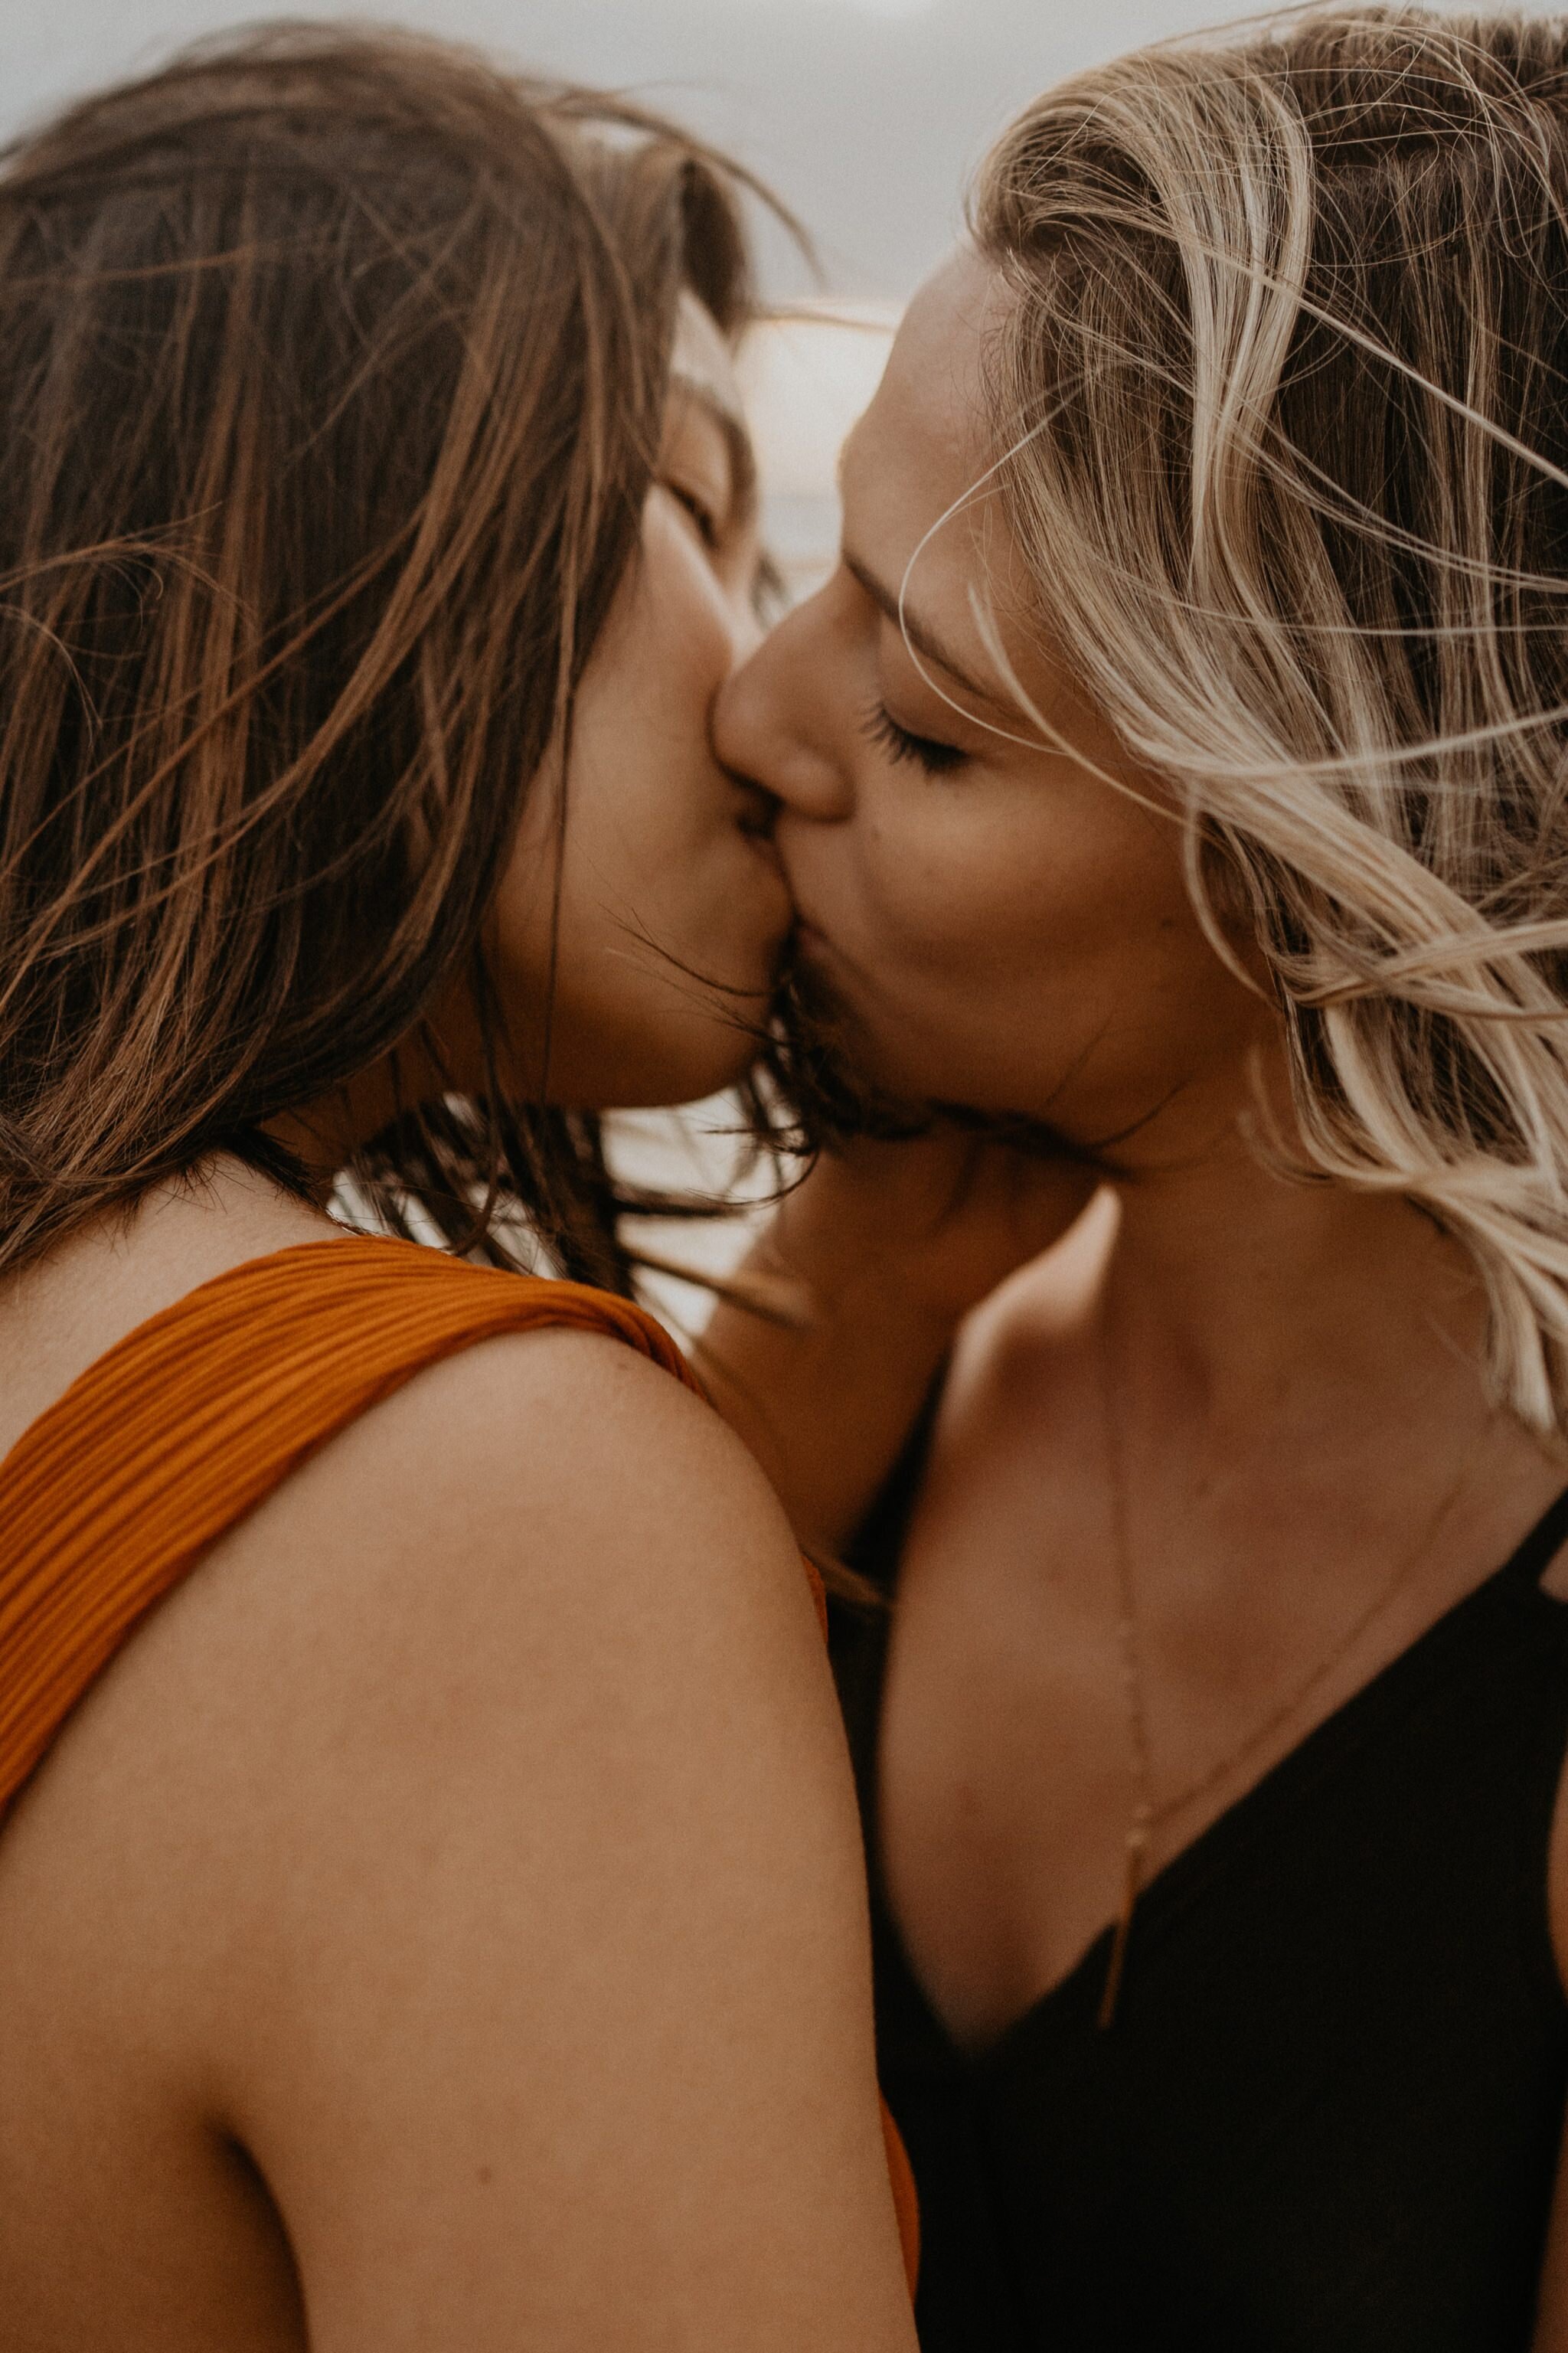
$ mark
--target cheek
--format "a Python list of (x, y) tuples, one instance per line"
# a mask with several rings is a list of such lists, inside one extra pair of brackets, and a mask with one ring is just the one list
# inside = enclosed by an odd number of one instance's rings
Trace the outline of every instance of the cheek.
[(635, 902), (651, 886), (668, 892), (696, 845), (728, 818), (724, 787), (709, 747), (711, 702), (731, 665), (731, 647), (722, 599), (697, 549), (680, 543), (681, 528), (650, 505), (640, 562), (599, 642), (577, 698), (573, 739), (568, 881)]
[(651, 500), (644, 528), (641, 559), (614, 650), (616, 681), (612, 697), (627, 727), (637, 721), (683, 746), (706, 745), (714, 700), (732, 669), (737, 652), (737, 619), (689, 529), (665, 499)]
[(891, 831), (873, 834), (868, 844), (867, 870), (876, 929), (900, 958), (936, 976), (970, 976), (994, 965), (1007, 969), (1041, 959), (1042, 939), (1058, 929), (1051, 921), (1052, 877), (1037, 875), (1017, 855), (995, 855), (988, 846), (942, 839), (949, 829), (939, 826), (912, 849)]
[(1050, 1100), (1065, 1115), (1081, 1092), (1088, 1124), (1116, 1125), (1121, 1096), (1139, 1103), (1162, 1091), (1171, 1072), (1186, 1073), (1236, 1050), (1250, 1033), (1254, 1004), (1210, 950), (1188, 902), (1174, 832), (1130, 805), (1109, 810), (1099, 797), (1000, 796), (989, 813), (964, 803), (963, 784), (903, 786), (895, 804), (860, 809), (857, 866), (846, 877), (843, 946), (853, 962), (849, 992), (880, 1075), (909, 1092), (1022, 1108)]
[(863, 831), (863, 879), (868, 919), (885, 948), (914, 967), (973, 982), (989, 973), (1047, 986), (1109, 958), (1122, 961), (1138, 947), (1167, 949), (1194, 927), (1173, 841), (1131, 810), (1106, 811), (1102, 804), (1048, 790), (998, 797), (989, 807), (966, 799), (963, 784), (920, 785), (919, 797), (868, 808)]

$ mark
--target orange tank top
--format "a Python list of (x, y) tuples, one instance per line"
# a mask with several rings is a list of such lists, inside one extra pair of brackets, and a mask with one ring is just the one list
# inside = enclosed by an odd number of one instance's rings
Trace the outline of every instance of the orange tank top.
[[(601, 1332), (631, 1345), (701, 1396), (701, 1388), (672, 1338), (635, 1303), (581, 1285), (478, 1269), (413, 1244), (344, 1236), (289, 1248), (221, 1274), (133, 1330), (91, 1366), (25, 1431), (0, 1468), (0, 1825), (73, 1709), (146, 1616), (216, 1542), (331, 1436), (426, 1366), (494, 1335), (546, 1327)], [(919, 2247), (915, 2197), (908, 2159), (884, 2107), (889, 2166), (911, 2285)], [(820, 1580), (806, 1564), (820, 1617), (825, 1615)]]

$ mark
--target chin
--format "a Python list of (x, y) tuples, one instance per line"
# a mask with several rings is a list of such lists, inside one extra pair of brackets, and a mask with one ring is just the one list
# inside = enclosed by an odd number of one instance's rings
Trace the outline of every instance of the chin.
[(1018, 1150), (1052, 1158), (1079, 1155), (1079, 1147), (1046, 1115), (1005, 1102), (972, 1100), (973, 1069), (934, 1057), (925, 1065), (912, 1061), (907, 1047), (879, 1036), (834, 987), (818, 962), (803, 957), (793, 965), (775, 999), (773, 1034), (766, 1066), (811, 1146), (820, 1146), (864, 1136), (895, 1140), (918, 1135), (938, 1122), (1006, 1142)]
[(756, 1000), (755, 1028), (738, 1007), (734, 1017), (716, 1022), (703, 1035), (668, 1041), (640, 1055), (628, 1055), (595, 1091), (600, 1106), (628, 1110), (676, 1107), (707, 1099), (740, 1085), (755, 1067), (766, 1049), (763, 1028), (767, 999), (760, 994)]
[(639, 970), (605, 955), (588, 972), (588, 986), (574, 986), (574, 974), (557, 991), (552, 1044), (550, 1094), (556, 1104), (582, 1109), (659, 1109), (699, 1101), (734, 1086), (763, 1055), (777, 957), (734, 959), (732, 980), (693, 958), (683, 963), (667, 955)]
[(798, 956), (791, 958), (774, 997), (763, 1067), (795, 1122), (805, 1147), (816, 1149), (863, 1136), (898, 1138), (917, 1135), (931, 1124), (933, 1114), (921, 1092), (890, 1080), (860, 1022), (813, 958)]

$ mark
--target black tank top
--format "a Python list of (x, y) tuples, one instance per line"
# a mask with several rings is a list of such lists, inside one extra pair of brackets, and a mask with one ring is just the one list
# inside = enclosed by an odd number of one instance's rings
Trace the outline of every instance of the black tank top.
[[(1546, 1889), (1550, 1827), (1568, 1735), (1568, 1612), (1538, 1582), (1568, 1533), (1565, 1493), (1505, 1564), (1321, 1725), (1153, 1879), (1140, 1901), (1114, 2026), (1097, 2028), (1110, 1933), (986, 2052), (967, 2057), (944, 2032), (915, 1981), (887, 1909), (876, 1858), (874, 1748), (888, 1619), (837, 1608), (834, 1649), (865, 1811), (871, 1866), (880, 2073), (919, 2181), (924, 2237), (918, 2319), (923, 2353), (1527, 2353), (1568, 2088), (1568, 2012), (1550, 1944)], [(912, 1463), (884, 1501), (857, 1561), (888, 1580), (912, 1491)]]

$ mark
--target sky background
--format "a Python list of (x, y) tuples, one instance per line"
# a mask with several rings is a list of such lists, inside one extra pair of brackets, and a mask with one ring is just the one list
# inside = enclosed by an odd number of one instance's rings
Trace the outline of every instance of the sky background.
[(793, 593), (807, 590), (829, 565), (838, 529), (833, 470), (842, 438), (874, 390), (897, 311), (960, 231), (963, 185), (993, 136), (1034, 93), (1074, 69), (1148, 39), (1211, 22), (1210, 0), (381, 0), (357, 9), (327, 0), (255, 5), (245, 0), (0, 0), (0, 138), (16, 132), (73, 96), (160, 62), (184, 43), (236, 24), (286, 17), (374, 17), (471, 42), (525, 68), (634, 93), (713, 139), (772, 185), (814, 236), (823, 274), (818, 280), (785, 237), (758, 221), (763, 290), (777, 301), (822, 301), (868, 325), (827, 330), (797, 322), (755, 335), (746, 356), (745, 386), (759, 445), (768, 538)]
[[(904, 299), (957, 231), (960, 185), (994, 132), (1034, 93), (1067, 72), (1145, 40), (1212, 22), (1215, 8), (1198, 0), (392, 0), (358, 11), (330, 5), (247, 6), (245, 0), (0, 0), (5, 72), (0, 80), (0, 129), (9, 132), (46, 107), (162, 57), (178, 43), (236, 22), (267, 17), (370, 16), (467, 39), (551, 73), (637, 90), (733, 149), (781, 191), (819, 237), (832, 286), (842, 294)], [(770, 264), (776, 291), (801, 291), (798, 273), (777, 253)]]

